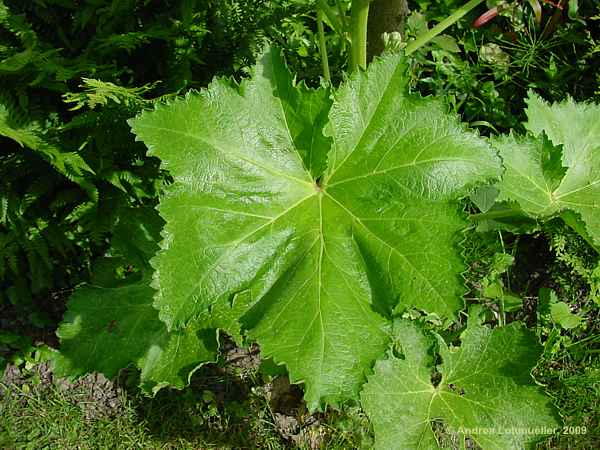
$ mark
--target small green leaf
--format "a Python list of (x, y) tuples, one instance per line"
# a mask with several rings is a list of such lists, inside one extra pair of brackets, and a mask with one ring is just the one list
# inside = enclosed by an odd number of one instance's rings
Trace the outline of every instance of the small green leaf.
[(574, 19), (578, 18), (579, 8), (579, 4), (578, 0), (569, 0), (568, 5), (568, 14), (569, 18)]
[(499, 299), (503, 297), (503, 284), (499, 281), (489, 283), (485, 283), (483, 287), (483, 292), (484, 297), (495, 299)]
[(459, 53), (460, 49), (454, 37), (450, 35), (438, 35), (431, 39), (431, 41), (441, 48), (441, 49), (451, 53)]
[(471, 194), (470, 198), (480, 211), (485, 212), (489, 211), (493, 206), (499, 194), (497, 187), (492, 185), (488, 185), (486, 186), (482, 186), (478, 188)]
[(428, 31), (428, 26), (426, 17), (421, 13), (417, 11), (413, 11), (407, 18), (407, 24), (410, 29), (415, 35), (419, 35), (424, 33)]
[(551, 305), (558, 302), (558, 298), (556, 294), (553, 289), (547, 288), (540, 288), (538, 296), (538, 313), (542, 316), (550, 314), (550, 309)]
[(563, 302), (553, 303), (550, 307), (550, 313), (553, 320), (555, 322), (565, 329), (575, 328), (580, 325), (582, 321), (581, 317), (571, 312), (569, 305)]
[(513, 294), (505, 293), (503, 297), (504, 305), (504, 310), (507, 312), (515, 312), (523, 308), (523, 298)]
[(512, 255), (505, 253), (495, 253), (493, 258), (491, 270), (497, 275), (504, 273), (514, 264), (515, 259)]
[(480, 59), (486, 63), (502, 67), (508, 66), (510, 62), (510, 55), (503, 50), (498, 44), (492, 43), (488, 43), (483, 45), (482, 45), (479, 51), (479, 55)]

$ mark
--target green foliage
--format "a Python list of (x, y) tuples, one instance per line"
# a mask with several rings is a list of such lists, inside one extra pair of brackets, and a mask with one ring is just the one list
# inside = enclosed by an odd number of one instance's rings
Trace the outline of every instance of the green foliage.
[[(573, 14), (562, 14), (549, 2), (541, 2), (544, 22), (537, 24), (530, 6), (525, 1), (501, 2), (500, 13), (493, 21), (476, 30), (470, 25), (486, 8), (481, 7), (469, 14), (466, 19), (455, 24), (442, 39), (437, 39), (411, 55), (413, 59), (412, 69), (414, 85), (421, 93), (444, 97), (453, 110), (460, 113), (465, 121), (480, 127), (485, 132), (520, 130), (523, 120), (526, 94), (530, 88), (542, 93), (549, 101), (562, 101), (569, 95), (581, 102), (597, 95), (597, 74), (600, 70), (597, 54), (600, 37), (598, 19), (600, 11), (598, 3), (590, 0), (578, 1), (579, 7)], [(405, 41), (423, 32), (464, 4), (463, 0), (447, 0), (436, 2), (419, 0), (408, 18)], [(553, 26), (549, 24), (558, 12), (558, 20)]]
[[(493, 143), (502, 157), (506, 170), (502, 180), (497, 186), (499, 193), (497, 201), (517, 202), (520, 207), (527, 215), (540, 219), (546, 219), (566, 210), (577, 213), (585, 225), (585, 229), (596, 246), (600, 244), (600, 159), (600, 106), (593, 104), (577, 104), (571, 100), (550, 106), (533, 93), (529, 96), (527, 113), (528, 119), (526, 126), (536, 139), (519, 140), (513, 136), (498, 138)], [(543, 132), (548, 136), (550, 141), (540, 136)]]
[[(135, 133), (159, 156), (176, 180), (159, 207), (166, 221), (163, 248), (153, 263), (155, 269), (156, 304), (170, 329), (179, 329), (212, 306), (225, 302), (238, 293), (248, 291), (253, 307), (242, 320), (250, 327), (250, 335), (260, 343), (264, 354), (287, 364), (292, 380), (305, 380), (307, 404), (314, 409), (324, 400), (334, 404), (357, 392), (365, 371), (385, 345), (384, 320), (372, 308), (385, 315), (414, 306), (448, 317), (456, 313), (461, 287), (458, 275), (462, 268), (454, 247), (456, 234), (463, 226), (455, 201), (467, 188), (499, 175), (499, 161), (477, 137), (465, 132), (455, 118), (444, 116), (438, 104), (407, 95), (403, 58), (395, 56), (373, 64), (367, 74), (353, 77), (337, 91), (325, 129), (332, 142), (318, 137), (325, 124), (319, 111), (330, 107), (320, 94), (293, 85), (278, 53), (273, 51), (264, 55), (251, 81), (241, 84), (242, 96), (223, 82), (214, 82), (206, 92), (143, 115), (132, 123)], [(203, 121), (190, 125), (189, 119), (202, 113)], [(206, 173), (207, 181), (194, 182), (197, 173)], [(187, 233), (188, 228), (206, 230), (200, 235)], [(357, 96), (362, 92), (373, 93), (362, 100)], [(301, 318), (314, 317), (307, 327)], [(184, 159), (181, 151), (194, 152)], [(237, 267), (235, 276), (226, 268)]]
[(159, 233), (163, 223), (154, 209), (125, 211), (115, 230), (110, 256), (96, 262), (95, 275), (89, 286), (78, 288), (70, 300), (70, 307), (63, 324), (57, 333), (62, 342), (62, 355), (57, 356), (55, 368), (58, 375), (78, 375), (97, 370), (112, 378), (120, 369), (132, 363), (137, 363), (141, 370), (141, 384), (149, 390), (160, 383), (183, 388), (199, 364), (214, 359), (216, 346), (216, 331), (206, 330), (203, 336), (198, 335), (200, 327), (194, 323), (177, 332), (169, 333), (164, 323), (159, 320), (157, 310), (152, 307), (153, 290), (150, 286), (151, 271), (148, 261), (158, 248)]
[(569, 305), (563, 302), (557, 302), (551, 305), (551, 315), (554, 321), (562, 327), (566, 329), (576, 328), (581, 322), (581, 318), (570, 311)]
[[(277, 53), (267, 53), (253, 72), (253, 78), (237, 86), (222, 80), (214, 81), (207, 91), (143, 114), (132, 122), (134, 130), (172, 173), (174, 181), (159, 209), (167, 222), (161, 249), (154, 261), (155, 304), (171, 332), (180, 332), (195, 322), (204, 323), (206, 310), (245, 303), (237, 313), (249, 337), (260, 342), (264, 354), (286, 365), (293, 381), (305, 382), (308, 407), (339, 402), (356, 391), (376, 355), (382, 353), (386, 330), (384, 318), (413, 306), (450, 318), (459, 306), (444, 309), (443, 290), (431, 287), (442, 281), (451, 298), (460, 295), (437, 265), (431, 276), (426, 276), (429, 266), (462, 227), (458, 223), (449, 230), (447, 244), (440, 243), (452, 214), (448, 208), (438, 210), (440, 203), (468, 193), (469, 189), (498, 175), (498, 166), (482, 156), (488, 152), (431, 103), (406, 95), (405, 69), (396, 55), (374, 63), (365, 74), (355, 74), (334, 93), (327, 125), (321, 120), (319, 93), (293, 84)], [(523, 390), (524, 399), (510, 397), (517, 413), (486, 418), (487, 428), (530, 426), (536, 433), (460, 432), (487, 446), (531, 445), (531, 439), (553, 431), (556, 422), (537, 389)], [(506, 358), (524, 363), (519, 385), (524, 384), (538, 357), (527, 351), (535, 348), (513, 325), (494, 330), (497, 342), (489, 351), (504, 351)], [(543, 140), (539, 160), (547, 180), (555, 189), (567, 174), (549, 142)], [(475, 428), (481, 411), (470, 406), (458, 415), (445, 411), (441, 405), (426, 420), (442, 419), (453, 428)], [(499, 277), (514, 260), (498, 257), (482, 294), (501, 300), (501, 314), (507, 299)], [(426, 241), (434, 246), (424, 267), (406, 257), (411, 235), (421, 255)], [(486, 392), (481, 380), (465, 389), (482, 394), (477, 403), (497, 401), (497, 394)], [(436, 224), (435, 235), (424, 234), (417, 225), (426, 212), (439, 212), (426, 229)], [(438, 175), (446, 164), (460, 161), (461, 173), (452, 165), (459, 178)], [(538, 401), (546, 416), (534, 415), (526, 404)], [(349, 296), (364, 307), (360, 315), (344, 301)], [(475, 159), (480, 166), (496, 167), (488, 173), (468, 169)], [(402, 186), (390, 196), (376, 194), (391, 187), (388, 181)], [(307, 130), (319, 137), (321, 129), (331, 141), (305, 138)], [(510, 337), (518, 340), (507, 348), (524, 354), (515, 356), (502, 346)], [(374, 229), (368, 222), (374, 218), (390, 222)], [(417, 409), (432, 405), (432, 398), (418, 400)], [(405, 220), (412, 219), (411, 233), (402, 232)], [(500, 383), (499, 375), (488, 372), (508, 392), (516, 389)], [(441, 351), (444, 362), (453, 361), (448, 350)], [(352, 369), (344, 367), (350, 353), (354, 356)], [(202, 110), (203, 122), (188, 122)], [(485, 348), (485, 343), (475, 342), (464, 347)], [(318, 152), (328, 152), (324, 167)], [(80, 309), (79, 317), (98, 315)], [(470, 356), (460, 370), (468, 373)], [(403, 199), (399, 215), (398, 204), (387, 199)], [(451, 253), (443, 253), (443, 261), (452, 261)], [(415, 207), (415, 216), (410, 216), (410, 201)], [(386, 178), (389, 171), (398, 172), (394, 178)], [(433, 428), (426, 436), (434, 442)], [(214, 175), (198, 179), (197, 173)], [(505, 362), (495, 356), (485, 360)], [(265, 156), (276, 150), (276, 159)], [(301, 320), (314, 317), (308, 326)], [(190, 214), (191, 206), (201, 214)], [(413, 170), (404, 176), (403, 167)], [(428, 282), (420, 284), (418, 274)], [(492, 295), (493, 284), (500, 290)], [(366, 310), (372, 319), (364, 320)]]
[[(429, 289), (441, 279), (454, 299), (458, 294), (438, 266), (424, 284), (412, 276), (426, 270), (463, 225), (458, 222), (449, 231), (447, 244), (439, 243), (452, 219), (451, 209), (443, 207), (426, 228), (436, 234), (427, 234), (416, 225), (449, 200), (468, 193), (468, 188), (497, 176), (499, 169), (492, 154), (430, 102), (407, 95), (402, 57), (390, 56), (373, 64), (367, 73), (354, 75), (335, 93), (327, 125), (319, 117), (319, 93), (293, 84), (276, 51), (265, 55), (249, 80), (238, 86), (218, 79), (207, 90), (144, 113), (132, 122), (134, 130), (163, 161), (175, 179), (159, 209), (166, 220), (161, 251), (154, 260), (155, 303), (171, 333), (181, 333), (195, 323), (206, 325), (218, 309), (242, 306), (238, 311), (229, 311), (227, 319), (238, 317), (249, 338), (259, 340), (264, 354), (286, 364), (293, 380), (304, 380), (308, 405), (315, 408), (323, 402), (336, 403), (357, 390), (373, 359), (383, 353), (386, 329), (384, 319), (413, 306), (450, 317), (457, 307), (444, 310), (444, 298), (428, 303), (416, 303), (443, 291)], [(442, 433), (477, 427), (486, 404), (500, 401), (484, 380), (494, 379), (500, 392), (511, 392), (501, 413), (484, 414), (486, 428), (530, 427), (539, 431), (523, 433), (457, 431), (486, 446), (521, 446), (551, 431), (556, 424), (551, 408), (528, 377), (539, 353), (530, 333), (517, 324), (490, 330), (472, 318), (459, 351), (451, 351), (440, 341), (441, 381), (431, 380), (431, 363), (426, 364), (427, 399), (414, 399), (414, 408), (425, 411), (417, 426), (434, 426), (425, 434), (433, 444), (438, 420), (445, 422)], [(65, 331), (90, 318), (105, 326), (118, 318), (127, 323), (121, 305), (106, 316), (96, 313), (93, 302), (82, 304), (76, 295), (72, 305), (73, 316), (62, 326)], [(411, 218), (415, 246), (422, 255), (425, 241), (433, 245), (425, 266), (403, 265), (411, 242), (401, 223)], [(492, 265), (489, 284), (496, 283), (514, 260), (501, 253)], [(369, 386), (362, 401), (375, 422), (393, 420), (394, 414), (379, 418), (380, 400), (371, 403)], [(67, 339), (62, 358), (81, 365), (82, 358), (67, 345), (87, 332), (78, 328)], [(428, 176), (459, 159), (459, 178)], [(389, 182), (404, 186), (392, 196), (370, 195)], [(331, 141), (304, 138), (306, 130), (322, 130)], [(470, 160), (493, 167), (488, 174), (469, 169)], [(375, 217), (397, 225), (374, 227), (364, 223)], [(351, 355), (357, 358), (358, 372), (344, 368)], [(328, 152), (326, 168), (314, 163), (322, 151)], [(160, 374), (166, 380), (180, 369), (176, 364)], [(440, 388), (453, 400), (432, 401)], [(362, 313), (344, 301), (349, 297), (363, 306)], [(402, 215), (388, 198), (402, 198)], [(305, 317), (320, 318), (318, 327), (302, 322)], [(508, 363), (520, 368), (507, 376), (503, 371)], [(412, 439), (410, 430), (388, 439)], [(190, 122), (188, 118), (202, 111), (203, 122)], [(469, 373), (473, 379), (467, 383), (455, 373)], [(418, 352), (418, 346), (405, 346), (404, 352)], [(360, 102), (357, 92), (373, 92)], [(409, 200), (415, 207), (415, 217), (409, 216)], [(389, 171), (399, 171), (393, 179), (382, 175)], [(386, 281), (376, 274), (389, 270)], [(427, 348), (417, 360), (426, 361)], [(157, 344), (166, 355), (167, 344)], [(364, 197), (359, 209), (353, 202)], [(195, 364), (186, 359), (188, 371)], [(266, 158), (274, 150), (278, 158)], [(227, 325), (211, 325), (229, 331)], [(312, 360), (321, 368), (314, 372)], [(412, 167), (405, 176), (403, 166)], [(390, 374), (382, 384), (395, 378)]]
[(241, 73), (265, 38), (281, 38), (271, 26), (283, 17), (302, 15), (308, 6), (289, 2), (280, 2), (275, 6), (263, 0), (235, 0), (202, 2), (191, 0), (113, 2), (109, 0), (27, 2), (4, 0), (0, 4), (0, 135), (3, 146), (0, 159), (0, 308), (13, 311), (21, 318), (45, 312), (52, 292), (68, 292), (71, 287), (89, 278), (93, 261), (110, 248), (109, 242), (125, 211), (157, 203), (157, 195), (168, 177), (159, 168), (158, 159), (147, 157), (144, 146), (136, 142), (125, 121), (152, 103), (165, 100), (179, 90), (202, 86), (215, 74)]
[(504, 253), (496, 253), (493, 258), (489, 272), (481, 281), (481, 295), (486, 298), (492, 299), (496, 304), (500, 314), (500, 323), (505, 323), (505, 313), (518, 311), (523, 307), (523, 299), (511, 292), (509, 286), (505, 286), (504, 277), (506, 273), (514, 263), (514, 256)]
[(70, 109), (70, 111), (79, 110), (86, 107), (93, 110), (98, 106), (106, 106), (112, 102), (118, 105), (122, 105), (128, 108), (137, 108), (150, 105), (152, 101), (147, 100), (142, 96), (155, 88), (159, 82), (138, 87), (133, 87), (129, 88), (116, 85), (110, 82), (104, 82), (99, 80), (87, 78), (82, 78), (83, 84), (79, 86), (84, 91), (75, 93), (69, 92), (63, 95), (64, 103), (75, 103)]
[[(400, 57), (390, 56), (363, 73), (343, 79), (349, 48), (347, 28), (349, 1), (320, 2), (334, 87), (307, 89), (322, 84), (315, 0), (211, 0), (38, 2), (0, 1), (0, 289), (0, 326), (13, 330), (0, 333), (0, 362), (30, 363), (33, 340), (18, 335), (30, 327), (50, 327), (62, 317), (64, 300), (78, 283), (61, 328), (62, 354), (55, 355), (57, 372), (78, 375), (95, 369), (114, 376), (123, 366), (137, 365), (141, 387), (171, 408), (179, 398), (161, 387), (184, 388), (204, 363), (217, 359), (224, 331), (239, 345), (258, 340), (264, 355), (287, 365), (293, 382), (304, 382), (310, 408), (357, 397), (363, 381), (390, 343), (416, 342), (390, 351), (388, 359), (379, 361), (361, 398), (376, 427), (378, 445), (389, 448), (412, 436), (380, 425), (405, 414), (387, 400), (391, 383), (404, 394), (398, 375), (418, 359), (429, 399), (411, 398), (414, 411), (434, 405), (419, 424), (429, 445), (523, 446), (532, 436), (468, 433), (468, 439), (452, 431), (471, 427), (475, 416), (489, 409), (473, 408), (469, 400), (490, 404), (494, 389), (485, 389), (469, 361), (489, 355), (485, 375), (518, 396), (502, 397), (509, 411), (527, 395), (550, 413), (528, 373), (538, 358), (538, 343), (522, 325), (508, 322), (520, 319), (536, 331), (544, 350), (533, 372), (553, 398), (566, 425), (588, 432), (585, 436), (552, 435), (547, 445), (592, 448), (600, 433), (597, 404), (600, 285), (597, 198), (597, 105), (578, 102), (598, 95), (598, 4), (588, 1), (571, 2), (563, 18), (550, 2), (487, 2), (501, 7), (497, 19), (478, 30), (461, 21), (411, 56), (408, 80)], [(499, 185), (471, 189), (500, 175), (498, 161), (487, 144), (468, 131), (434, 101), (406, 94), (407, 87), (442, 98), (472, 125), (486, 130), (528, 129), (530, 135), (493, 138), (507, 168)], [(415, 2), (405, 35), (387, 38), (397, 48), (458, 8), (463, 1)], [(222, 436), (245, 414), (235, 400), (228, 410), (205, 389), (200, 423), (191, 421), (190, 430), (215, 422)], [(273, 420), (264, 406), (252, 409), (252, 437), (226, 439), (240, 445), (283, 446), (261, 423)], [(468, 263), (466, 303), (482, 303), (491, 330), (471, 314), (467, 330), (462, 330), (462, 249)], [(248, 70), (266, 40), (277, 42), (301, 82), (296, 82), (273, 53)], [(528, 425), (532, 414), (508, 416), (490, 410), (479, 423)], [(331, 412), (323, 419), (367, 433), (364, 414), (352, 420)], [(477, 224), (458, 240), (466, 221), (457, 200), (468, 195)], [(207, 89), (174, 101), (178, 93), (204, 87), (215, 74), (252, 77), (238, 84), (221, 77)], [(167, 220), (160, 251), (151, 264), (163, 224), (153, 208), (166, 187), (159, 211)], [(126, 120), (153, 107), (131, 122), (151, 151), (135, 140)], [(492, 363), (500, 361), (520, 376), (519, 385)], [(451, 366), (473, 377), (471, 385), (453, 378)], [(526, 92), (532, 88), (554, 104), (531, 94), (524, 127)], [(199, 409), (194, 405), (173, 419), (179, 423)], [(340, 437), (339, 446), (357, 448), (358, 442)], [(513, 340), (504, 355), (493, 349)], [(159, 417), (157, 427), (171, 428), (170, 421)], [(398, 328), (397, 316), (414, 321)], [(381, 404), (395, 410), (382, 418)]]
[(516, 323), (492, 330), (478, 323), (477, 313), (472, 311), (468, 326), (461, 336), (461, 347), (451, 348), (438, 337), (439, 354), (443, 363), (436, 366), (438, 378), (434, 381), (434, 360), (430, 353), (432, 342), (414, 324), (403, 322), (394, 325), (403, 359), (393, 356), (376, 364), (374, 375), (370, 377), (361, 396), (361, 402), (374, 424), (376, 449), (428, 449), (441, 448), (436, 432), (452, 435), (460, 448), (465, 448), (467, 437), (482, 448), (514, 449), (527, 447), (558, 425), (548, 400), (531, 380), (530, 372), (541, 351), (534, 335)]
[[(553, 289), (541, 289), (538, 297), (537, 331), (544, 345), (544, 351), (535, 370), (536, 379), (545, 384), (564, 420), (565, 431), (553, 434), (544, 448), (585, 448), (594, 446), (600, 435), (599, 395), (600, 367), (600, 323), (598, 319), (599, 308), (597, 302), (599, 279), (592, 276), (600, 258), (593, 248), (573, 230), (556, 219), (545, 227), (553, 251), (556, 255), (556, 261), (549, 262)], [(563, 322), (563, 317), (573, 323)], [(570, 329), (564, 325), (576, 325)], [(553, 305), (567, 305), (557, 307)]]
[[(567, 269), (568, 272), (579, 279), (586, 287), (586, 293), (589, 299), (600, 306), (600, 255), (595, 248), (591, 248), (588, 242), (582, 242), (584, 239), (576, 239), (573, 232), (567, 232), (559, 229), (553, 231), (551, 239), (551, 247), (556, 255), (556, 261)], [(561, 277), (561, 283), (566, 289), (571, 284), (566, 277)], [(572, 283), (571, 289), (576, 289), (576, 284)]]

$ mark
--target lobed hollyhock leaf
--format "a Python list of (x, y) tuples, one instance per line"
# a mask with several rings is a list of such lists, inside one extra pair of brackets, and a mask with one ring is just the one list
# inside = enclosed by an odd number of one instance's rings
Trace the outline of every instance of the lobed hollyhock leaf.
[(541, 349), (534, 335), (519, 324), (513, 323), (506, 327), (491, 329), (471, 318), (469, 325), (462, 335), (460, 348), (449, 347), (442, 339), (438, 338), (440, 365), (436, 368), (441, 378), (436, 386), (432, 382), (435, 366), (432, 352), (433, 340), (414, 324), (401, 321), (396, 328), (397, 339), (402, 348), (403, 359), (392, 357), (377, 362), (374, 375), (370, 376), (361, 395), (361, 403), (374, 425), (376, 449), (432, 449), (445, 448), (439, 441), (440, 432), (456, 438), (461, 448), (467, 448), (466, 437), (482, 449), (503, 449), (532, 448), (535, 442), (558, 427), (553, 408), (549, 405), (549, 400), (532, 380), (530, 373), (538, 359)]
[[(293, 81), (278, 50), (266, 50), (249, 78), (239, 85), (217, 78), (207, 89), (142, 114), (131, 121), (132, 130), (174, 177), (158, 208), (165, 222), (160, 249), (151, 262), (153, 269), (154, 306), (170, 337), (190, 332), (199, 337), (205, 329), (225, 329), (240, 342), (243, 335), (260, 343), (262, 355), (287, 366), (292, 382), (304, 382), (306, 402), (311, 410), (356, 397), (375, 360), (383, 354), (389, 342), (391, 316), (408, 308), (419, 308), (444, 317), (453, 317), (462, 305), (463, 284), (460, 275), (464, 268), (457, 242), (466, 223), (458, 201), (474, 187), (499, 178), (501, 162), (491, 148), (441, 107), (438, 101), (407, 94), (407, 65), (402, 55), (389, 55), (374, 62), (366, 72), (354, 74), (333, 94), (324, 89), (312, 90)], [(164, 343), (150, 356), (139, 356), (147, 365), (159, 354), (163, 362), (151, 371), (168, 384), (172, 378), (168, 365), (192, 367), (191, 361), (202, 357), (199, 345), (190, 344), (195, 357), (170, 357), (173, 348), (187, 348), (188, 337), (179, 338), (186, 346)]]
[(549, 105), (534, 93), (530, 93), (527, 111), (528, 120), (526, 126), (533, 136), (524, 137), (508, 136), (498, 138), (492, 143), (502, 157), (506, 170), (503, 180), (496, 185), (500, 192), (498, 201), (516, 201), (525, 213), (534, 218), (545, 219), (565, 212), (577, 215), (585, 223), (586, 230), (585, 237), (589, 234), (595, 246), (600, 245), (600, 105), (574, 102), (571, 98), (565, 102)]
[[(248, 335), (259, 342), (264, 355), (287, 365), (292, 380), (306, 384), (306, 400), (312, 409), (356, 395), (367, 371), (388, 344), (388, 315), (411, 305), (448, 317), (461, 307), (462, 284), (459, 275), (464, 268), (456, 244), (456, 234), (466, 226), (456, 201), (473, 187), (500, 175), (500, 160), (481, 139), (466, 130), (456, 118), (445, 113), (438, 102), (409, 95), (406, 86), (406, 65), (401, 55), (392, 55), (373, 63), (367, 72), (354, 75), (334, 94), (332, 104), (321, 90), (314, 91), (293, 83), (278, 51), (268, 50), (258, 63), (251, 78), (238, 87), (216, 79), (208, 89), (142, 115), (132, 121), (132, 129), (175, 179), (158, 208), (166, 222), (161, 249), (152, 262), (155, 268), (156, 306), (170, 330), (183, 328), (216, 305), (226, 304), (243, 291), (252, 299), (240, 320)], [(328, 111), (328, 121), (323, 121), (323, 111)]]

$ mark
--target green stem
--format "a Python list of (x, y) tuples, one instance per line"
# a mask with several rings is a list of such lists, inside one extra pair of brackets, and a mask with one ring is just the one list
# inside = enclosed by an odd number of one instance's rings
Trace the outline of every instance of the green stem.
[(360, 68), (365, 69), (367, 64), (367, 29), (370, 0), (353, 0), (351, 14), (351, 58), (350, 65), (351, 71), (355, 71)]
[(600, 342), (600, 335), (594, 335), (585, 338), (576, 342), (566, 345), (564, 346), (568, 348), (572, 346), (579, 345), (588, 341), (596, 339)]
[(409, 42), (405, 50), (405, 54), (409, 55), (429, 42), (429, 41), (459, 20), (470, 11), (485, 0), (471, 0), (435, 26), (430, 30), (416, 37), (414, 41)]
[(347, 31), (348, 24), (346, 14), (347, 13), (343, 10), (341, 2), (336, 1), (337, 6), (340, 19), (341, 22), (344, 30)]
[[(502, 282), (501, 285), (501, 295), (499, 307), (500, 311), (499, 318), (500, 326), (504, 326), (506, 323), (505, 307), (504, 298), (504, 290)], [(506, 253), (502, 232), (499, 230), (498, 232), (502, 250), (502, 253)], [(507, 269), (507, 274), (509, 278), (510, 275), (508, 271), (510, 269)]]
[(323, 12), (321, 8), (318, 8), (317, 13), (317, 23), (319, 38), (319, 47), (324, 77), (327, 83), (331, 85), (331, 78), (326, 44), (325, 40), (325, 36), (323, 20)]
[(507, 209), (505, 210), (496, 211), (484, 213), (472, 214), (469, 216), (469, 220), (477, 221), (482, 220), (501, 218), (516, 217), (523, 215), (519, 210), (511, 209)]

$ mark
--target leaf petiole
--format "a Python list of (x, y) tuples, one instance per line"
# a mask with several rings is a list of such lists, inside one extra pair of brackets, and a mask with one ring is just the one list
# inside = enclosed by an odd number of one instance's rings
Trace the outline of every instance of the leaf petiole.
[(459, 20), (470, 11), (484, 1), (482, 0), (471, 0), (435, 26), (430, 30), (418, 36), (413, 41), (409, 42), (405, 50), (405, 54), (409, 55), (426, 44), (449, 27)]
[(493, 219), (514, 217), (518, 217), (523, 215), (519, 210), (513, 209), (505, 209), (498, 211), (494, 211), (483, 213), (472, 214), (469, 216), (469, 220), (476, 221)]
[(355, 0), (352, 2), (351, 19), (351, 54), (350, 67), (351, 71), (355, 71), (359, 68), (366, 69), (367, 61), (367, 30), (370, 0)]
[(331, 84), (331, 77), (329, 65), (328, 56), (325, 38), (324, 26), (323, 21), (324, 17), (324, 13), (320, 6), (319, 6), (317, 10), (317, 23), (319, 38), (318, 43), (321, 56), (321, 60), (324, 78), (328, 84)]

